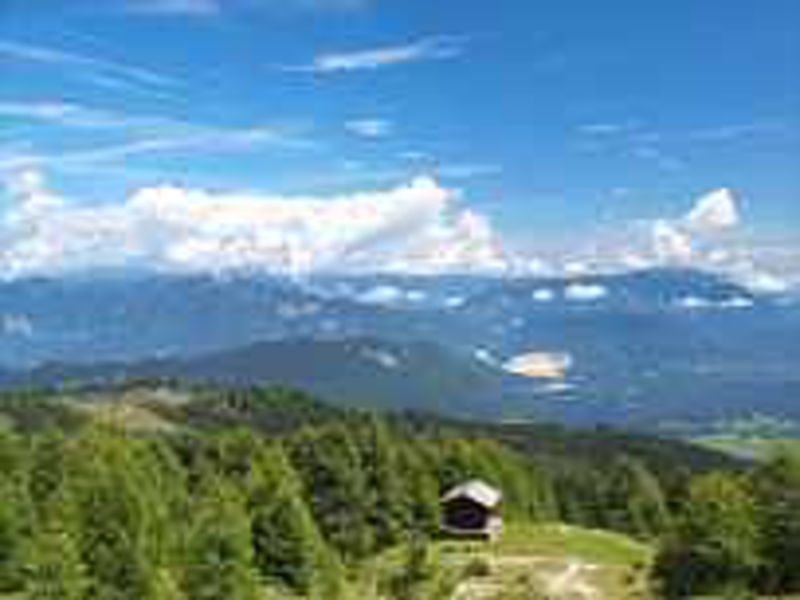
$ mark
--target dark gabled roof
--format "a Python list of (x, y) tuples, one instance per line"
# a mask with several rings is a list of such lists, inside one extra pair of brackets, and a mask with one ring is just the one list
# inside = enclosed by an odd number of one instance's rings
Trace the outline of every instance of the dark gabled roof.
[(446, 503), (459, 498), (466, 498), (474, 502), (487, 508), (494, 508), (499, 505), (502, 499), (502, 492), (489, 484), (478, 479), (465, 482), (449, 490), (441, 499), (441, 503)]

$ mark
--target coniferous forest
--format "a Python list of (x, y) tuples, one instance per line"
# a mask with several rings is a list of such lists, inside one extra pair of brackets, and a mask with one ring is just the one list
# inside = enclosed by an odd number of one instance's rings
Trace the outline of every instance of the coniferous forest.
[(384, 415), (330, 408), (298, 392), (281, 389), (186, 388), (161, 382), (138, 382), (111, 389), (7, 394), (0, 403), (0, 597), (27, 599), (214, 600), (298, 597), (328, 599), (352, 597), (353, 581), (373, 557), (396, 548), (409, 548), (411, 559), (399, 578), (384, 584), (386, 598), (431, 598), (414, 591), (415, 580), (430, 576), (418, 550), (438, 536), (440, 494), (454, 484), (477, 477), (493, 484), (504, 492), (503, 516), (508, 523), (557, 522), (621, 532), (656, 548), (648, 576), (653, 597), (680, 598), (723, 593), (779, 594), (800, 591), (800, 460), (786, 452), (767, 462), (752, 465), (674, 441), (644, 438), (608, 430), (572, 431), (555, 426), (444, 421), (424, 414)]

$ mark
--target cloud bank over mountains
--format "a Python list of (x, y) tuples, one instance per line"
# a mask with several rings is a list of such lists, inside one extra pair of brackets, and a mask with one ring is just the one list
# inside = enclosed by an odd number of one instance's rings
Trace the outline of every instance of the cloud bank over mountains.
[[(431, 177), (420, 177), (400, 186), (329, 197), (280, 196), (257, 193), (219, 193), (173, 186), (146, 187), (134, 192), (122, 203), (90, 205), (69, 201), (49, 189), (41, 173), (29, 170), (18, 173), (5, 183), (6, 209), (0, 209), (0, 274), (6, 279), (35, 275), (58, 275), (96, 269), (138, 269), (184, 273), (219, 273), (233, 270), (299, 275), (327, 273), (354, 274), (358, 273), (536, 275), (577, 277), (598, 271), (615, 271), (664, 266), (703, 268), (724, 272), (761, 291), (782, 292), (789, 284), (757, 263), (751, 251), (732, 241), (742, 220), (734, 193), (724, 188), (705, 195), (683, 216), (649, 222), (646, 235), (626, 237), (609, 250), (587, 257), (564, 256), (555, 261), (523, 254), (505, 245), (487, 217), (466, 206), (457, 190), (447, 189)], [(577, 299), (592, 300), (603, 291), (578, 285), (573, 291)]]
[(431, 178), (419, 178), (393, 189), (326, 198), (273, 196), (254, 194), (221, 194), (170, 186), (144, 188), (134, 193), (122, 204), (91, 206), (74, 205), (48, 191), (40, 174), (29, 171), (15, 177), (7, 188), (14, 204), (0, 216), (0, 269), (6, 277), (36, 274), (57, 274), (95, 268), (109, 269), (131, 267), (183, 272), (216, 272), (239, 269), (295, 274), (326, 272), (413, 272), (424, 273), (497, 271), (504, 267), (503, 253), (487, 219), (460, 205), (457, 192), (443, 188)]

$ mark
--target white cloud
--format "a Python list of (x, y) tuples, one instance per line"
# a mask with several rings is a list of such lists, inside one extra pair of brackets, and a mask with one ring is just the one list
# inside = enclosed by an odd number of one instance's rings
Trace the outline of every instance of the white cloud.
[(33, 323), (28, 316), (20, 314), (5, 314), (0, 316), (0, 335), (5, 335), (15, 337), (29, 338), (33, 336), (35, 331)]
[(652, 224), (652, 235), (653, 251), (658, 262), (663, 264), (684, 263), (688, 263), (693, 257), (693, 249), (691, 237), (674, 224), (665, 220), (658, 220)]
[(786, 126), (784, 123), (773, 121), (759, 121), (755, 122), (724, 125), (695, 130), (688, 134), (687, 138), (693, 141), (710, 142), (730, 142), (747, 138), (752, 138), (764, 134), (775, 133), (784, 130)]
[(554, 301), (556, 296), (555, 292), (552, 289), (546, 288), (535, 289), (532, 294), (532, 298), (535, 302), (544, 303), (548, 303)]
[(124, 9), (131, 14), (156, 15), (179, 15), (201, 17), (209, 17), (218, 15), (231, 8), (241, 10), (334, 10), (341, 11), (361, 9), (369, 6), (371, 0), (125, 0)]
[(651, 162), (657, 166), (660, 170), (671, 172), (683, 170), (687, 165), (683, 159), (677, 157), (666, 153), (661, 148), (649, 145), (647, 146), (637, 146), (632, 149), (632, 154), (637, 158)]
[(53, 125), (67, 128), (109, 130), (126, 129), (151, 132), (162, 131), (166, 128), (172, 130), (178, 127), (191, 127), (189, 123), (171, 119), (146, 115), (126, 114), (76, 103), (52, 100), (50, 101), (8, 101), (0, 102), (0, 117), (28, 121), (41, 125)]
[(413, 289), (405, 291), (406, 300), (411, 303), (417, 303), (424, 302), (428, 297), (427, 293), (421, 290)]
[(505, 362), (501, 367), (506, 371), (516, 375), (535, 379), (556, 380), (564, 379), (574, 364), (573, 357), (568, 353), (561, 353), (536, 351), (518, 355)]
[(575, 302), (591, 302), (599, 300), (607, 296), (609, 292), (606, 287), (598, 284), (592, 284), (574, 283), (566, 287), (564, 293), (566, 299)]
[(733, 272), (742, 284), (747, 286), (750, 290), (756, 293), (769, 294), (782, 294), (788, 292), (791, 288), (791, 284), (781, 277), (765, 271), (760, 271), (752, 267), (741, 269)]
[(377, 364), (384, 369), (394, 370), (400, 368), (402, 365), (402, 361), (396, 356), (382, 349), (366, 347), (361, 349), (361, 353), (362, 357)]
[(589, 136), (607, 136), (625, 133), (631, 129), (631, 123), (588, 123), (577, 126), (578, 133)]
[(431, 36), (406, 44), (395, 45), (348, 51), (324, 53), (316, 56), (310, 64), (282, 67), (288, 71), (307, 72), (321, 74), (373, 70), (394, 65), (418, 62), (453, 59), (463, 54), (463, 38), (451, 36)]
[(245, 268), (275, 272), (306, 273), (338, 271), (353, 272), (393, 271), (422, 273), (499, 271), (506, 267), (505, 257), (487, 220), (459, 204), (458, 194), (425, 177), (398, 188), (326, 198), (273, 196), (253, 194), (216, 194), (205, 191), (166, 186), (141, 189), (121, 204), (90, 206), (69, 203), (46, 191), (40, 178), (30, 171), (14, 184), (15, 204), (0, 215), (0, 272), (10, 277), (31, 274), (57, 274), (89, 268), (139, 266), (163, 270), (198, 272)]
[(398, 287), (389, 285), (380, 285), (363, 292), (356, 297), (358, 301), (366, 304), (391, 305), (398, 303), (405, 299), (405, 294), (403, 290)]
[(92, 57), (60, 49), (22, 43), (6, 40), (0, 40), (0, 56), (18, 61), (64, 69), (71, 69), (71, 73), (76, 74), (87, 79), (92, 80), (97, 77), (138, 87), (155, 88), (174, 88), (179, 84), (176, 80), (156, 72), (151, 69), (135, 66), (104, 58)]
[(220, 13), (222, 9), (221, 3), (217, 0), (127, 0), (125, 9), (132, 13), (147, 14), (177, 15), (210, 16), (216, 15)]
[(563, 270), (564, 274), (571, 277), (587, 275), (592, 272), (592, 268), (590, 264), (581, 260), (573, 259), (568, 259), (563, 265)]
[(96, 143), (87, 147), (75, 147), (57, 152), (32, 150), (30, 146), (0, 145), (0, 173), (17, 171), (24, 168), (41, 168), (61, 172), (83, 172), (105, 168), (113, 164), (130, 168), (126, 161), (133, 157), (156, 154), (181, 155), (189, 152), (210, 155), (226, 152), (248, 152), (256, 149), (275, 148), (290, 150), (309, 150), (317, 147), (316, 142), (306, 137), (304, 132), (296, 128), (273, 126), (221, 127), (147, 115), (117, 113), (78, 105), (58, 103), (25, 104), (21, 103), (0, 103), (0, 116), (34, 120), (38, 123), (68, 128), (90, 128), (113, 134), (114, 143)]
[(386, 137), (392, 134), (394, 127), (393, 123), (387, 120), (370, 118), (368, 119), (356, 119), (345, 122), (345, 129), (349, 132), (359, 137), (376, 139)]
[(689, 310), (697, 310), (713, 308), (715, 304), (710, 300), (705, 298), (694, 296), (688, 296), (677, 300), (677, 307)]
[(745, 297), (733, 297), (720, 302), (720, 308), (739, 309), (745, 309), (754, 307), (754, 302), (752, 299)]
[[(658, 219), (650, 224), (650, 233), (653, 253), (656, 261), (662, 264), (703, 265), (722, 264), (730, 258), (730, 252), (722, 247), (715, 246), (720, 234), (736, 228), (741, 224), (741, 217), (738, 209), (736, 196), (731, 190), (722, 188), (703, 195), (685, 215), (677, 219)], [(705, 252), (699, 251), (701, 246), (705, 248)]]
[(39, 197), (44, 196), (46, 188), (44, 178), (40, 172), (32, 169), (28, 169), (17, 172), (14, 177), (10, 177), (5, 183), (6, 189), (10, 196), (14, 198), (23, 199)]
[(741, 310), (751, 308), (755, 305), (754, 300), (742, 296), (738, 296), (716, 301), (696, 296), (687, 296), (678, 300), (675, 304), (680, 308), (690, 310), (707, 310), (714, 309), (719, 310), (726, 309)]
[(683, 223), (689, 231), (700, 234), (711, 234), (739, 226), (741, 219), (739, 213), (735, 196), (731, 190), (724, 188), (707, 194), (700, 198), (694, 207), (683, 219)]
[(501, 361), (497, 359), (494, 355), (490, 350), (485, 348), (480, 347), (474, 349), (473, 354), (474, 358), (480, 362), (493, 367), (501, 367), (502, 365)]
[(461, 296), (453, 295), (455, 296), (450, 296), (445, 299), (443, 305), (444, 303), (445, 308), (452, 309), (457, 309), (463, 307), (467, 302), (467, 298)]

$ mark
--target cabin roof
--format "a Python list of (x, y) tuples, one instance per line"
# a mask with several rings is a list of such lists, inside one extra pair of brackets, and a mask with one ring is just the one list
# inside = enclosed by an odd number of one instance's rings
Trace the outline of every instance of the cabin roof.
[(466, 482), (454, 487), (444, 494), (440, 502), (446, 503), (459, 498), (466, 498), (486, 508), (495, 508), (502, 501), (502, 492), (484, 481), (475, 479)]

